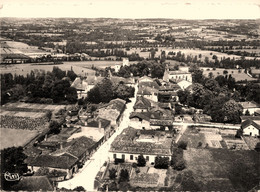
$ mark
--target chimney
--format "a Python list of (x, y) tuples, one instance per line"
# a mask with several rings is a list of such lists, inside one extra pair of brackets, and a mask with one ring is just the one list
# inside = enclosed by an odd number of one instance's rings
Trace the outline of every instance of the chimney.
[(102, 126), (101, 121), (102, 120), (98, 119), (98, 127), (100, 130)]
[(63, 149), (63, 143), (61, 141), (60, 145), (60, 149)]
[(48, 136), (46, 133), (45, 136), (44, 141), (46, 141)]

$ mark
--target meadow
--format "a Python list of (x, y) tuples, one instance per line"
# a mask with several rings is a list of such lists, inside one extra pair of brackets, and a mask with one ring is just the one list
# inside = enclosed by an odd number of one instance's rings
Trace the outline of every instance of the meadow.
[(32, 130), (18, 129), (0, 128), (0, 150), (5, 148), (14, 146), (18, 147), (19, 146), (23, 146), (29, 142), (33, 139), (38, 135), (38, 131)]
[(224, 75), (225, 76), (223, 73), (224, 69), (225, 70), (228, 72), (228, 76), (230, 73), (234, 79), (235, 78), (236, 81), (246, 80), (249, 81), (256, 80), (256, 79), (249, 76), (245, 73), (244, 72), (242, 69), (240, 73), (239, 73), (238, 69), (228, 69), (220, 68), (216, 68), (216, 70), (213, 70), (213, 68), (202, 67), (201, 69), (203, 69), (203, 76), (204, 74), (207, 78), (210, 72), (212, 72), (213, 76), (216, 77), (220, 75)]

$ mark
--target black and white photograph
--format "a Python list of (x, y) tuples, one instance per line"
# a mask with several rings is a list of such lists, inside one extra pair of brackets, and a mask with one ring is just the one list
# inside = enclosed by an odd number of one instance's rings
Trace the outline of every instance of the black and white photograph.
[(260, 0), (1, 0), (0, 5), (0, 76), (1, 86), (0, 111), (0, 170), (1, 176), (0, 191), (51, 191), (60, 192), (81, 191), (86, 192), (105, 191), (157, 191), (260, 192)]

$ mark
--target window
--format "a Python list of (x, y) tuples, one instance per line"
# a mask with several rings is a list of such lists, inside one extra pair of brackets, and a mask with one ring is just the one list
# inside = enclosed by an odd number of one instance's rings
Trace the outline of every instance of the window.
[(123, 153), (122, 155), (122, 159), (125, 159), (125, 155)]
[(130, 160), (133, 160), (133, 155), (130, 155)]
[(149, 161), (149, 156), (146, 156), (146, 161)]
[(113, 158), (116, 159), (116, 154), (113, 154)]

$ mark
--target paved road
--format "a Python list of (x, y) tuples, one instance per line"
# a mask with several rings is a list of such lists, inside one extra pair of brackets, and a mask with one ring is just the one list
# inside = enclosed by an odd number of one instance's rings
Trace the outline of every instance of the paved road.
[(129, 123), (129, 116), (133, 109), (134, 103), (136, 102), (137, 84), (136, 86), (135, 97), (130, 99), (132, 101), (131, 102), (127, 104), (126, 108), (123, 114), (123, 118), (120, 125), (114, 134), (96, 151), (91, 158), (91, 160), (87, 161), (84, 166), (72, 179), (62, 182), (59, 183), (58, 186), (60, 188), (64, 187), (68, 189), (73, 189), (78, 186), (82, 186), (88, 191), (94, 191), (94, 183), (95, 177), (104, 163), (104, 162), (108, 160), (108, 152), (110, 148), (111, 143), (114, 141), (115, 137), (121, 133), (124, 129), (128, 127)]

